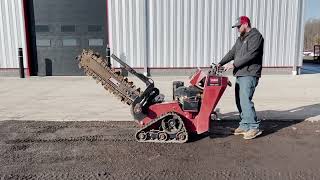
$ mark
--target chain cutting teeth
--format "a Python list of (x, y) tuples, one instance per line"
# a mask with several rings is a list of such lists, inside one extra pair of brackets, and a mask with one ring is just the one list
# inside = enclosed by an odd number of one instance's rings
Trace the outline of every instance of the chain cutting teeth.
[(79, 61), (78, 67), (84, 69), (84, 73), (88, 76), (90, 76), (95, 79), (97, 83), (101, 83), (104, 88), (105, 89), (116, 96), (117, 96), (120, 101), (126, 104), (131, 105), (135, 98), (140, 95), (141, 91), (140, 88), (136, 89), (132, 81), (129, 81), (128, 78), (121, 75), (121, 71), (111, 68), (111, 63), (107, 60), (100, 56), (100, 54), (96, 53), (91, 50), (83, 50), (81, 54), (75, 58)]

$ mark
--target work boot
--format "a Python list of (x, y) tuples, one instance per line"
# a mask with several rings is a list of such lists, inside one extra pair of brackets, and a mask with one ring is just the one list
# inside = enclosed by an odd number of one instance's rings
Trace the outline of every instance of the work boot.
[(244, 132), (244, 137), (243, 138), (247, 140), (255, 138), (260, 135), (262, 134), (262, 130), (258, 129), (250, 129), (250, 130), (245, 133)]
[(234, 135), (244, 135), (247, 131), (242, 129), (238, 127), (238, 128), (234, 130)]

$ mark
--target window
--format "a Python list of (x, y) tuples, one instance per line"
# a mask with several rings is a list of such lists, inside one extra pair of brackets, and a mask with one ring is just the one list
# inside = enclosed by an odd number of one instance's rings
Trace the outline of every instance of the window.
[(50, 47), (51, 45), (51, 40), (47, 39), (38, 39), (40, 40), (36, 40), (36, 45), (39, 46), (46, 47)]
[(103, 39), (89, 39), (89, 46), (103, 46)]
[(100, 25), (88, 25), (88, 32), (101, 32), (102, 30), (102, 26)]
[(64, 47), (65, 46), (78, 46), (78, 44), (77, 39), (63, 39), (62, 43)]
[(75, 25), (62, 25), (61, 28), (61, 32), (75, 32)]
[(35, 27), (35, 31), (38, 32), (49, 32), (49, 26), (47, 25), (36, 25)]

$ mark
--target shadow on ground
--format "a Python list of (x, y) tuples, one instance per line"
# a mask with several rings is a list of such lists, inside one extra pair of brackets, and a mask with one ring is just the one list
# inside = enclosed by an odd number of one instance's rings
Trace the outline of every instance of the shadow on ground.
[[(259, 114), (268, 115), (271, 117), (283, 117), (290, 116), (287, 118), (275, 119), (266, 117), (261, 120), (261, 129), (263, 130), (263, 134), (259, 137), (267, 136), (280, 130), (297, 124), (302, 122), (310, 118), (315, 117), (320, 115), (320, 103), (306, 106), (299, 107), (284, 111), (277, 111), (273, 110), (259, 111), (257, 113), (259, 118)], [(234, 119), (238, 119), (238, 112), (233, 112), (225, 114), (221, 115), (221, 120), (215, 120), (211, 121), (210, 132), (199, 135), (191, 134), (190, 138), (190, 142), (194, 142), (200, 140), (209, 136), (211, 138), (220, 138), (227, 137), (233, 135), (233, 131), (239, 126), (240, 121)], [(295, 118), (289, 118), (293, 116)]]

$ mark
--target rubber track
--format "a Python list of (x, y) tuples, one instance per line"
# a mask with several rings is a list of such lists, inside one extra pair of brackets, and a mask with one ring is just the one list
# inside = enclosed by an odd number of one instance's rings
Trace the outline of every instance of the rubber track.
[[(155, 119), (144, 127), (137, 131), (135, 135), (137, 141), (140, 142), (147, 142), (164, 143), (184, 143), (188, 141), (188, 133), (185, 134), (187, 135), (185, 140), (181, 141), (174, 139), (169, 140), (165, 141), (161, 141), (154, 139), (156, 140), (148, 140), (142, 141), (137, 139), (137, 137), (138, 133), (143, 132), (141, 131), (148, 132), (143, 130), (148, 128), (154, 124), (160, 121), (165, 117), (171, 115), (178, 115), (178, 116), (180, 115), (174, 112), (169, 112), (162, 115)], [(184, 132), (188, 132), (187, 131), (185, 127), (184, 122), (183, 125), (180, 131), (176, 133), (176, 134)], [(161, 132), (165, 132), (163, 131), (158, 131)]]

